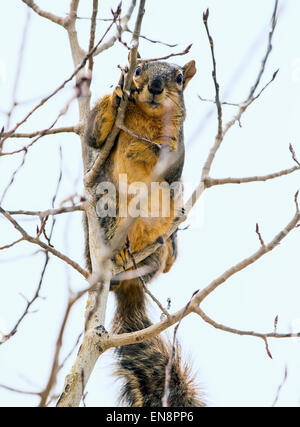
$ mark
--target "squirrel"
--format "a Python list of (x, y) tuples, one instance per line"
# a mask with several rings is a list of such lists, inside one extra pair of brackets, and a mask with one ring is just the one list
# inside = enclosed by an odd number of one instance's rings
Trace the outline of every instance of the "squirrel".
[[(109, 181), (119, 188), (120, 176), (126, 176), (128, 186), (137, 182), (148, 185), (152, 183), (154, 169), (161, 159), (165, 160), (162, 172), (154, 177), (159, 183), (171, 185), (180, 182), (184, 161), (184, 147), (183, 124), (185, 117), (185, 109), (183, 91), (196, 72), (195, 61), (191, 61), (182, 67), (168, 62), (139, 60), (134, 73), (124, 121), (125, 129), (120, 130), (110, 154), (98, 175), (98, 182)], [(162, 406), (165, 384), (165, 371), (172, 349), (159, 335), (140, 343), (126, 345), (116, 349), (119, 366), (116, 374), (125, 381), (121, 393), (121, 401), (132, 406)], [(173, 188), (169, 199), (170, 209), (166, 215), (161, 214), (164, 207), (162, 192), (158, 195), (158, 216), (141, 216), (136, 218), (128, 232), (127, 240), (112, 259), (120, 266), (134, 254), (159, 241), (159, 248), (137, 265), (145, 285), (161, 272), (167, 273), (176, 259), (177, 251), (177, 237), (175, 231), (166, 241), (162, 238), (168, 231), (180, 213), (181, 209), (176, 200), (181, 198)], [(136, 274), (129, 278), (123, 277), (128, 271), (114, 277), (110, 283), (116, 297), (116, 310), (113, 320), (112, 333), (128, 333), (149, 327), (151, 322), (147, 314), (145, 290)], [(124, 75), (128, 70), (123, 71), (119, 83), (112, 94), (106, 95), (97, 101), (89, 116), (85, 133), (85, 143), (100, 151), (113, 126), (122, 94)], [(190, 375), (188, 367), (182, 364), (178, 345), (173, 361), (169, 389), (168, 406), (175, 407), (205, 406), (201, 394)], [(119, 214), (122, 207), (118, 200), (116, 215), (99, 218), (99, 224), (103, 229), (108, 243), (120, 228), (124, 219)], [(91, 270), (88, 239), (86, 236), (86, 255), (87, 267)], [(146, 201), (146, 208), (150, 208), (150, 196)], [(128, 206), (132, 200), (131, 195), (125, 202)]]

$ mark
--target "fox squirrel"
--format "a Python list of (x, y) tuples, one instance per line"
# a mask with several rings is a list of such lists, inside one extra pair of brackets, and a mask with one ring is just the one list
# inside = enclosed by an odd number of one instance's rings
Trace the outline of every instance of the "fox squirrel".
[[(190, 61), (183, 67), (165, 62), (139, 60), (134, 75), (126, 110), (124, 124), (128, 131), (120, 131), (110, 155), (99, 172), (97, 182), (109, 181), (119, 188), (120, 176), (126, 176), (128, 186), (137, 182), (150, 185), (153, 171), (159, 160), (163, 149), (168, 161), (160, 174), (155, 179), (160, 183), (172, 184), (180, 181), (184, 162), (184, 149), (183, 126), (185, 111), (183, 91), (196, 72), (195, 61)], [(164, 391), (165, 368), (169, 359), (171, 350), (159, 336), (137, 344), (125, 345), (117, 349), (119, 367), (116, 374), (124, 379), (121, 399), (132, 406), (162, 406)], [(129, 250), (134, 254), (155, 242), (162, 243), (157, 250), (137, 265), (138, 269), (149, 268), (141, 274), (146, 284), (160, 272), (168, 272), (176, 258), (177, 239), (175, 231), (165, 242), (161, 237), (167, 233), (178, 214), (175, 191), (171, 192), (170, 209), (167, 215), (162, 215), (163, 204), (161, 192), (158, 199), (159, 211), (157, 216), (138, 216), (128, 232), (127, 241), (114, 257), (116, 264), (123, 265), (130, 255)], [(136, 274), (134, 278), (125, 279), (114, 277), (111, 283), (111, 289), (116, 295), (117, 307), (113, 322), (113, 333), (127, 333), (145, 328), (151, 325), (146, 310), (146, 294)], [(88, 145), (100, 151), (113, 126), (123, 87), (125, 70), (119, 83), (112, 94), (106, 95), (98, 101), (90, 113), (85, 134), (85, 140)], [(204, 406), (198, 391), (189, 375), (188, 368), (181, 366), (179, 347), (175, 355), (171, 372), (169, 406)], [(120, 228), (124, 219), (120, 216), (121, 202), (117, 200), (117, 212), (114, 217), (106, 216), (98, 219), (107, 239), (108, 243)], [(88, 240), (86, 237), (86, 252), (87, 266), (91, 269)], [(129, 196), (126, 202), (127, 208), (133, 196)], [(146, 202), (148, 208), (151, 204), (149, 196)]]

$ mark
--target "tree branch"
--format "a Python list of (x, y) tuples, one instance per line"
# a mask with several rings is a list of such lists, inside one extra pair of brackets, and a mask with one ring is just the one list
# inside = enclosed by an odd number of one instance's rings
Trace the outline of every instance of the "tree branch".
[[(300, 213), (298, 209), (292, 219), (269, 243), (262, 247), (254, 253), (229, 269), (203, 289), (195, 292), (194, 295), (190, 301), (188, 307), (186, 306), (180, 310), (173, 314), (170, 314), (169, 317), (156, 324), (142, 330), (127, 334), (123, 334), (111, 336), (108, 341), (110, 346), (115, 346), (126, 345), (132, 343), (141, 342), (146, 339), (151, 338), (160, 333), (172, 325), (176, 323), (182, 318), (195, 311), (205, 298), (213, 292), (216, 288), (224, 283), (232, 276), (236, 274), (255, 262), (267, 253), (275, 249), (280, 243), (297, 225), (300, 219)], [(286, 338), (294, 336), (293, 334), (278, 334), (274, 331), (270, 336), (270, 337), (279, 338)], [(267, 333), (265, 338), (269, 337)]]
[[(88, 51), (91, 51), (94, 46), (95, 37), (96, 25), (96, 19), (98, 11), (98, 0), (93, 0), (93, 10), (92, 12), (91, 23), (90, 38)], [(92, 55), (89, 59), (89, 64), (88, 68), (91, 73), (93, 69), (93, 57)]]
[(41, 247), (45, 250), (64, 261), (71, 266), (82, 275), (87, 279), (89, 277), (89, 273), (85, 270), (77, 263), (51, 246), (48, 245), (39, 239), (31, 236), (14, 220), (10, 214), (0, 207), (0, 213), (9, 220), (14, 227), (16, 229), (20, 232), (23, 237), (23, 239), (29, 242), (37, 245)]
[[(89, 227), (89, 242), (93, 274), (90, 280), (90, 285), (98, 287), (97, 291), (90, 293), (86, 311), (86, 324), (85, 333), (82, 345), (70, 375), (66, 379), (64, 389), (57, 406), (78, 406), (82, 398), (85, 386), (89, 378), (97, 360), (102, 351), (102, 347), (98, 340), (95, 342), (95, 333), (98, 339), (100, 335), (107, 334), (103, 332), (107, 299), (109, 291), (109, 287), (112, 271), (110, 258), (112, 253), (104, 244), (104, 240), (99, 225), (99, 221), (95, 209), (95, 197), (92, 186), (94, 177), (90, 175), (89, 187), (85, 178), (85, 184), (88, 201), (86, 211)], [(130, 66), (124, 82), (124, 100), (121, 101), (116, 121), (117, 124), (119, 119), (123, 123), (129, 90), (136, 65), (136, 61), (139, 37), (142, 19), (144, 12), (145, 0), (141, 0), (135, 26), (130, 57)], [(93, 172), (102, 166), (96, 161), (93, 167)], [(114, 142), (113, 131), (110, 135), (111, 145)], [(117, 134), (119, 131), (116, 123), (114, 127)], [(114, 19), (119, 12), (114, 13)], [(131, 2), (133, 7), (135, 2)]]
[(140, 1), (139, 9), (131, 44), (132, 47), (130, 51), (129, 60), (129, 69), (127, 74), (125, 75), (123, 91), (123, 96), (119, 105), (114, 125), (109, 135), (106, 140), (105, 146), (101, 150), (101, 152), (96, 159), (90, 171), (86, 173), (84, 178), (85, 186), (90, 187), (93, 185), (98, 172), (108, 156), (113, 146), (115, 139), (119, 132), (121, 126), (125, 125), (124, 124), (125, 113), (128, 100), (128, 94), (130, 89), (135, 68), (136, 68), (138, 47), (139, 43), (139, 37), (144, 10), (145, 0)]
[(168, 59), (172, 57), (185, 55), (185, 54), (189, 53), (190, 50), (192, 46), (192, 44), (189, 44), (183, 51), (175, 53), (172, 53), (168, 55), (161, 57), (149, 59), (144, 59), (138, 60), (138, 62), (141, 61), (144, 63), (156, 61), (159, 61)]
[[(201, 302), (219, 286), (224, 283), (232, 276), (255, 262), (267, 253), (273, 250), (296, 226), (300, 219), (300, 212), (296, 208), (296, 214), (283, 230), (278, 233), (269, 244), (262, 247), (250, 256), (229, 269), (203, 289), (195, 292), (194, 293), (188, 304), (174, 314), (169, 316), (160, 322), (145, 329), (134, 332), (108, 336), (108, 333), (103, 333), (97, 334), (97, 328), (90, 329), (86, 339), (84, 349), (81, 349), (72, 371), (71, 375), (66, 378), (65, 389), (57, 406), (73, 406), (75, 401), (78, 405), (83, 392), (81, 371), (90, 373), (90, 372), (99, 356), (109, 348), (121, 346), (140, 342), (153, 337), (165, 330), (172, 325), (178, 322), (190, 313), (195, 311)], [(91, 351), (92, 348), (92, 357), (87, 360), (84, 356), (86, 351)], [(272, 336), (276, 337), (278, 335), (275, 331)], [(282, 337), (286, 338), (288, 334), (284, 334)], [(266, 343), (266, 337), (261, 337)]]
[(83, 211), (85, 210), (85, 206), (84, 204), (80, 204), (76, 206), (62, 207), (55, 209), (50, 209), (39, 211), (31, 211), (23, 210), (11, 211), (7, 211), (8, 214), (13, 215), (39, 216), (42, 220), (42, 218), (52, 215), (56, 215), (64, 213), (68, 213), (78, 211)]
[(228, 184), (238, 184), (254, 182), (263, 182), (290, 174), (296, 171), (300, 170), (300, 166), (297, 166), (277, 172), (265, 175), (259, 176), (246, 177), (238, 178), (212, 178), (210, 177), (205, 179), (205, 185), (208, 189), (209, 188), (213, 186)]
[(127, 25), (131, 17), (134, 10), (136, 4), (136, 0), (131, 0), (131, 3), (126, 14), (121, 18), (119, 23), (117, 27), (116, 33), (106, 42), (97, 48), (95, 52), (95, 56), (108, 49), (111, 48), (120, 37), (122, 33), (128, 29)]
[(212, 326), (217, 329), (234, 334), (242, 336), (250, 336), (257, 337), (263, 339), (272, 338), (276, 338), (280, 339), (285, 338), (299, 337), (300, 333), (288, 333), (282, 334), (275, 332), (271, 332), (261, 333), (253, 331), (245, 331), (229, 327), (222, 324), (218, 323), (212, 319), (199, 307), (195, 307), (194, 312), (198, 314), (204, 321)]
[(4, 246), (0, 247), (0, 250), (4, 250), (12, 247), (25, 239), (21, 238), (19, 239), (18, 240)]
[(8, 136), (10, 138), (32, 138), (36, 136), (42, 135), (43, 136), (56, 134), (61, 133), (75, 133), (79, 135), (80, 135), (82, 131), (82, 127), (80, 124), (73, 126), (64, 127), (53, 129), (46, 129), (33, 132), (29, 133), (16, 133), (10, 134), (10, 132), (5, 132), (1, 135), (4, 137)]
[(55, 15), (50, 12), (45, 11), (39, 8), (39, 6), (32, 0), (22, 0), (23, 2), (35, 12), (42, 17), (47, 19), (55, 23), (64, 27), (65, 25), (65, 19), (61, 17)]

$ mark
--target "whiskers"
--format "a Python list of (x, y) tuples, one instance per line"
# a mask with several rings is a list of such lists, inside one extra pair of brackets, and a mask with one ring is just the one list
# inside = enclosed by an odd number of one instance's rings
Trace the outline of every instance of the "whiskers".
[(173, 98), (172, 95), (171, 97), (167, 91), (166, 94), (165, 94), (167, 98), (168, 98), (177, 106), (179, 110), (181, 109), (181, 105), (176, 102)]

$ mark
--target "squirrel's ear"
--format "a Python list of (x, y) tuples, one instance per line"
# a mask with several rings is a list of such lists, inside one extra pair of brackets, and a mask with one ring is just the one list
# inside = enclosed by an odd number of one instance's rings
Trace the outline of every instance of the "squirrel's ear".
[(183, 89), (185, 89), (188, 83), (192, 78), (195, 74), (197, 70), (196, 69), (194, 60), (192, 60), (183, 66), (184, 73), (183, 74)]

